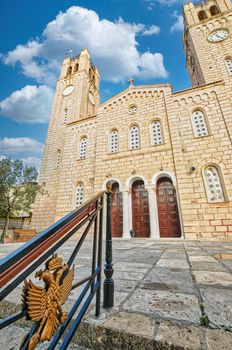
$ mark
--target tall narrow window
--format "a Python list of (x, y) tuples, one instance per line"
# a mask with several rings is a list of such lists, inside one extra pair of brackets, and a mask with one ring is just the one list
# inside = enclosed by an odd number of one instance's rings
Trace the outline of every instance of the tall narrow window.
[(198, 110), (192, 114), (192, 121), (194, 133), (195, 138), (196, 137), (200, 137), (207, 136), (208, 134), (208, 130), (207, 125), (205, 119), (205, 117), (202, 111)]
[(161, 122), (157, 120), (153, 122), (152, 122), (151, 126), (152, 140), (152, 144), (154, 145), (158, 145), (163, 144), (163, 140), (162, 131)]
[(82, 183), (79, 183), (76, 188), (76, 208), (80, 206), (81, 204), (82, 206), (84, 194), (84, 187)]
[(71, 75), (72, 73), (72, 66), (69, 66), (67, 70), (67, 76)]
[(83, 137), (80, 142), (80, 159), (84, 159), (86, 158), (87, 146), (87, 138), (85, 137)]
[(222, 185), (218, 169), (214, 166), (207, 166), (204, 171), (205, 178), (206, 182), (207, 195), (209, 203), (210, 202), (224, 202), (225, 200), (224, 194), (223, 192)]
[(232, 59), (230, 58), (226, 58), (225, 60), (225, 64), (228, 72), (231, 77), (232, 75)]
[(113, 130), (113, 132), (112, 130), (110, 134), (109, 145), (109, 149), (111, 153), (116, 153), (118, 152), (119, 144), (119, 134), (117, 130)]
[(68, 123), (67, 122), (68, 114), (68, 108), (65, 108), (64, 113), (64, 117), (63, 121), (64, 119), (64, 124)]
[(135, 125), (130, 128), (130, 148), (133, 149), (138, 149), (140, 147), (139, 134), (139, 130), (138, 126)]
[(199, 10), (198, 17), (200, 21), (207, 19), (207, 16), (204, 10), (201, 10), (200, 12)]
[(79, 69), (79, 64), (77, 62), (74, 67), (74, 73), (78, 71)]
[(212, 5), (214, 6), (211, 6), (209, 10), (210, 10), (210, 13), (213, 17), (214, 16), (220, 13), (216, 5)]
[(57, 170), (60, 166), (61, 160), (61, 151), (59, 148), (57, 152), (56, 166)]

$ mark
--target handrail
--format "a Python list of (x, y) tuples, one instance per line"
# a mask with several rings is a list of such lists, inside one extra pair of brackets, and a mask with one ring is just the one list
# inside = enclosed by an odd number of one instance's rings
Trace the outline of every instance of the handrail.
[(102, 191), (95, 196), (86, 202), (79, 208), (73, 211), (65, 216), (36, 236), (32, 238), (29, 242), (27, 242), (21, 246), (16, 250), (4, 258), (0, 260), (0, 274), (11, 265), (14, 259), (18, 259), (24, 256), (25, 252), (29, 252), (40, 243), (49, 236), (55, 232), (65, 224), (80, 214), (85, 210), (89, 208), (90, 204), (97, 200), (98, 199), (102, 196)]
[[(0, 321), (0, 329), (5, 327), (25, 316), (30, 319), (34, 323), (30, 331), (24, 339), (20, 348), (22, 350), (33, 349), (39, 341), (45, 339), (49, 340), (53, 339), (49, 346), (49, 350), (54, 349), (70, 322), (76, 311), (80, 308), (79, 312), (71, 327), (65, 336), (60, 349), (66, 349), (81, 321), (87, 309), (95, 294), (96, 294), (96, 308), (95, 315), (99, 317), (100, 311), (101, 277), (102, 263), (103, 217), (103, 213), (105, 202), (105, 192), (101, 192), (82, 205), (81, 207), (73, 211), (17, 249), (6, 257), (0, 260), (0, 301), (2, 300), (42, 264), (46, 261), (45, 269), (37, 272), (35, 277), (40, 277), (44, 282), (44, 288), (40, 287), (29, 281), (26, 281), (23, 290), (22, 295), (24, 302), (22, 310), (6, 317)], [(91, 273), (80, 280), (73, 283), (74, 273), (74, 260), (93, 225), (93, 240)], [(109, 261), (109, 244), (113, 245), (111, 240), (110, 213), (110, 200), (111, 194), (107, 192), (106, 224), (108, 232), (106, 242), (106, 259), (105, 269), (106, 281), (105, 279), (106, 289), (109, 281), (112, 285), (112, 273), (109, 274), (109, 262), (112, 271), (112, 257)], [(75, 245), (67, 263), (63, 263), (63, 259), (53, 254), (84, 225), (85, 226), (80, 238)], [(67, 299), (70, 291), (82, 285), (86, 285), (85, 286), (76, 302), (68, 314), (63, 312), (61, 306)], [(46, 322), (48, 322), (48, 316), (44, 317), (50, 312), (55, 312), (55, 316), (49, 319), (57, 318), (53, 334), (44, 335)], [(112, 290), (111, 290), (108, 303), (103, 307), (112, 307)], [(46, 310), (38, 316), (38, 310), (42, 310), (46, 306)], [(89, 290), (90, 290), (86, 300), (84, 300)], [(58, 323), (60, 326), (55, 333)], [(110, 254), (112, 255), (112, 246)], [(106, 299), (104, 295), (104, 304)], [(80, 305), (84, 302), (83, 306)]]

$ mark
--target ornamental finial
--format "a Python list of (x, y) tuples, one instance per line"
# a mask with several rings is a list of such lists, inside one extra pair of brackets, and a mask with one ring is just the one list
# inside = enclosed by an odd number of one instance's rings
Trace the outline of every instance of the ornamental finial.
[(129, 87), (133, 87), (134, 85), (133, 86), (134, 80), (135, 79), (130, 78), (128, 81), (129, 85), (130, 83)]

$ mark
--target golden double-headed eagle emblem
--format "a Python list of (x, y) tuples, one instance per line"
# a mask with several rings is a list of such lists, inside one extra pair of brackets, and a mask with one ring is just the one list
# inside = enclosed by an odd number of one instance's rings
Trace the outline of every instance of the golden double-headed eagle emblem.
[[(27, 315), (30, 320), (38, 324), (37, 330), (31, 338), (28, 345), (27, 349), (30, 350), (34, 349), (38, 342), (47, 340), (50, 341), (54, 333), (57, 329), (67, 318), (67, 312), (62, 311), (62, 305), (66, 302), (71, 291), (74, 274), (74, 266), (69, 271), (69, 265), (65, 264), (61, 258), (55, 254), (45, 264), (46, 268), (35, 273), (35, 277), (38, 278), (44, 282), (44, 287), (35, 285), (31, 280), (25, 280), (22, 295), (23, 308), (24, 306), (27, 310)], [(24, 337), (20, 349), (28, 338), (29, 334)]]

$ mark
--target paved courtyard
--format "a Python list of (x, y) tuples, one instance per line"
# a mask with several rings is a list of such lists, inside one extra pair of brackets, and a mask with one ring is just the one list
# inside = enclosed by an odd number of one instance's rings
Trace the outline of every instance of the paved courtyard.
[[(82, 344), (93, 349), (189, 349), (232, 350), (232, 242), (165, 240), (156, 241), (135, 239), (127, 240), (113, 239), (113, 249), (115, 293), (115, 307), (109, 311), (103, 309), (99, 319), (94, 318), (94, 309), (93, 304), (86, 316), (83, 325), (84, 332), (88, 332), (88, 336), (76, 337)], [(92, 239), (85, 242), (75, 263), (75, 280), (79, 280), (89, 274), (91, 262)], [(71, 241), (59, 251), (64, 258), (68, 259), (75, 243)], [(0, 245), (0, 258), (17, 247), (18, 244)], [(20, 290), (19, 288), (6, 298), (10, 302), (20, 303)], [(81, 288), (72, 291), (66, 308), (70, 307), (81, 291)]]

